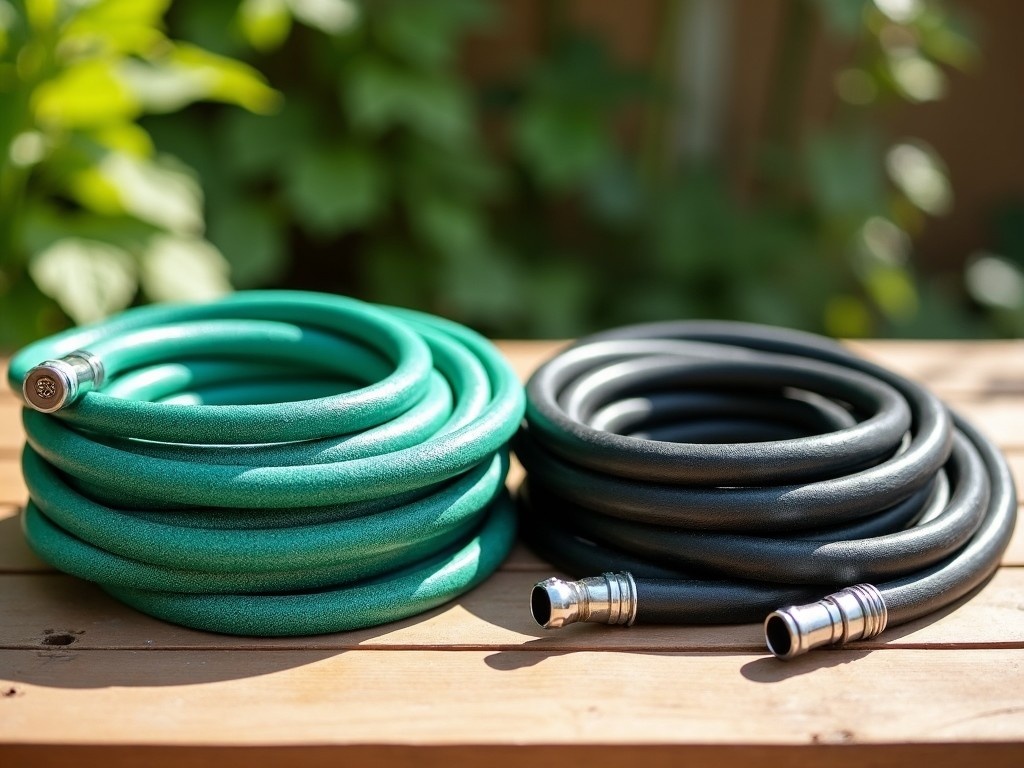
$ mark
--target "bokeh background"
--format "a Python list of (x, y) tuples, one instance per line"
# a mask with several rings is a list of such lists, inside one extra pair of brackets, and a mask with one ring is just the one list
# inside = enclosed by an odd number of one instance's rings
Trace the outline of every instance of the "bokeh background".
[(429, 310), (502, 337), (567, 337), (615, 324), (667, 318), (722, 317), (787, 325), (842, 336), (972, 337), (1024, 334), (1024, 45), (1024, 2), (1005, 0), (368, 0), (0, 0), (0, 349), (149, 300), (202, 300), (233, 289), (284, 287), (323, 290)]

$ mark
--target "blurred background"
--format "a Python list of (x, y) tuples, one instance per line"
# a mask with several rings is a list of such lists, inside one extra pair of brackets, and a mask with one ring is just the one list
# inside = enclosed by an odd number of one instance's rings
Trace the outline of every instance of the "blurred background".
[(962, 337), (1024, 335), (1024, 55), (1019, 41), (1024, 5), (1015, 0), (435, 0), (0, 0), (0, 349), (149, 300), (202, 300), (233, 289), (286, 287), (329, 291), (432, 311), (501, 337), (567, 337), (621, 323), (670, 318), (721, 317), (785, 325), (842, 336)]

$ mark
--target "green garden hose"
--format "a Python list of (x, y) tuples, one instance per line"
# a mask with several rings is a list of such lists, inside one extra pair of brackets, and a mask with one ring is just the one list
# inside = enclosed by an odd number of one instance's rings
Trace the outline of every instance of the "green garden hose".
[(514, 540), (514, 515), (503, 484), (509, 463), (506, 445), (523, 417), (524, 396), (512, 370), (488, 341), (460, 325), (424, 314), (324, 294), (272, 291), (239, 293), (210, 304), (153, 306), (130, 310), (94, 326), (70, 330), (27, 346), (10, 361), (9, 382), (26, 400), (23, 469), (31, 497), (22, 518), (26, 537), (39, 556), (62, 571), (96, 582), (106, 591), (147, 614), (190, 627), (240, 635), (306, 635), (372, 626), (412, 615), (442, 604), (478, 584), (500, 564)]

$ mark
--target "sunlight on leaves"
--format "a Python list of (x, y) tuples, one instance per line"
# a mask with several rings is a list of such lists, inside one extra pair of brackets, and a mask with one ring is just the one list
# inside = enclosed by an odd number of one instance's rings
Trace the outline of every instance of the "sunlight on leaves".
[(33, 256), (29, 263), (29, 270), (37, 286), (46, 294), (57, 301), (63, 310), (77, 323), (93, 322), (125, 307), (133, 300), (137, 287), (136, 265), (127, 251), (107, 243), (83, 239), (68, 238), (60, 240)]
[(909, 259), (911, 244), (909, 235), (888, 219), (876, 215), (867, 220), (860, 230), (859, 235), (861, 253), (881, 264), (897, 267), (905, 265)]
[(238, 10), (238, 25), (245, 39), (258, 51), (268, 51), (279, 47), (287, 38), (291, 30), (292, 18), (286, 0), (242, 0)]
[(924, 11), (924, 4), (919, 0), (873, 0), (876, 7), (887, 17), (893, 22), (901, 24), (907, 24), (912, 22)]
[(999, 255), (979, 251), (970, 258), (965, 268), (965, 278), (968, 291), (975, 300), (984, 305), (1002, 309), (1016, 309), (1024, 307), (1024, 273), (1017, 264)]
[(947, 88), (945, 75), (941, 69), (930, 61), (915, 53), (908, 52), (890, 56), (889, 64), (893, 80), (907, 98), (916, 102), (923, 102), (939, 100), (945, 96)]
[(45, 157), (47, 146), (45, 137), (39, 131), (26, 131), (15, 136), (11, 143), (9, 151), (9, 157), (12, 164), (18, 167), (28, 167), (39, 162)]
[(200, 233), (203, 227), (202, 208), (202, 191), (193, 176), (166, 158), (151, 162), (119, 152), (108, 152), (96, 166), (96, 172), (116, 191), (123, 210), (145, 221), (178, 233)]
[(127, 59), (120, 64), (119, 72), (142, 106), (149, 112), (164, 112), (175, 111), (192, 102), (202, 100), (213, 100), (236, 104), (254, 112), (266, 113), (274, 110), (280, 104), (280, 96), (256, 70), (240, 62), (208, 52), (192, 45), (178, 44), (167, 55), (151, 62)]
[(296, 18), (308, 25), (317, 28), (330, 35), (338, 34), (348, 29), (357, 21), (359, 14), (356, 4), (348, 0), (286, 0)]
[(855, 338), (862, 337), (870, 333), (873, 326), (873, 322), (869, 311), (863, 300), (853, 296), (845, 295), (838, 295), (828, 300), (825, 311), (825, 326), (828, 334), (838, 338)]
[(153, 238), (141, 261), (141, 283), (145, 292), (151, 299), (159, 301), (204, 301), (216, 298), (230, 292), (231, 288), (228, 278), (229, 266), (219, 251), (207, 241), (198, 238), (158, 235)]
[(877, 306), (889, 317), (904, 318), (914, 315), (918, 308), (918, 300), (917, 291), (909, 274), (901, 268), (878, 266), (869, 271), (864, 280), (866, 288)]
[(890, 177), (898, 189), (916, 206), (930, 215), (939, 216), (949, 212), (953, 205), (953, 193), (946, 169), (936, 153), (928, 146), (922, 142), (903, 142), (892, 147), (886, 155), (886, 167)]
[(140, 101), (117, 72), (111, 62), (104, 60), (87, 60), (66, 68), (55, 77), (36, 88), (31, 99), (36, 121), (47, 127), (66, 129), (93, 128), (116, 122), (131, 120), (141, 114), (142, 108)]

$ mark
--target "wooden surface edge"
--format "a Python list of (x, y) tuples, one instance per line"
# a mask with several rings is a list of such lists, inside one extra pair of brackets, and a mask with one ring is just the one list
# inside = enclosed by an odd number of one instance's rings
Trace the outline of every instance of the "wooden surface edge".
[(348, 765), (381, 768), (454, 768), (485, 765), (490, 768), (564, 768), (568, 765), (584, 765), (588, 768), (619, 768), (633, 762), (647, 768), (678, 768), (681, 764), (703, 768), (744, 768), (758, 766), (797, 768), (896, 768), (916, 764), (936, 768), (959, 768), (966, 765), (983, 765), (987, 768), (1018, 768), (1024, 761), (1024, 745), (1017, 743), (957, 743), (941, 744), (883, 744), (861, 745), (826, 744), (791, 746), (767, 745), (456, 745), (441, 746), (423, 745), (312, 745), (300, 747), (187, 747), (176, 745), (130, 746), (63, 745), (47, 746), (12, 744), (0, 748), (0, 755), (8, 765), (41, 768), (67, 768), (71, 766), (102, 766), (106, 768), (181, 768), (223, 768), (234, 765), (256, 768), (301, 767), (306, 768), (337, 768)]

